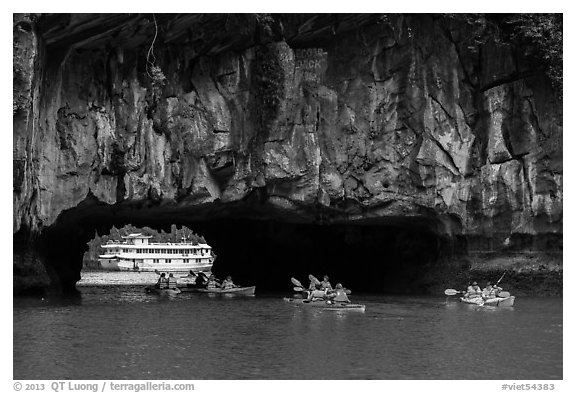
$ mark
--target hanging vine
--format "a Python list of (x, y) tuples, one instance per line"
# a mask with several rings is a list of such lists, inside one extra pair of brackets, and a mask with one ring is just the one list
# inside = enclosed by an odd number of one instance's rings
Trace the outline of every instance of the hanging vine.
[(153, 87), (160, 87), (164, 85), (166, 80), (166, 77), (159, 66), (156, 65), (156, 58), (154, 52), (154, 45), (158, 35), (158, 27), (156, 19), (154, 14), (152, 14), (155, 27), (155, 34), (153, 40), (147, 53), (147, 57), (146, 70), (148, 76), (152, 79), (152, 83)]

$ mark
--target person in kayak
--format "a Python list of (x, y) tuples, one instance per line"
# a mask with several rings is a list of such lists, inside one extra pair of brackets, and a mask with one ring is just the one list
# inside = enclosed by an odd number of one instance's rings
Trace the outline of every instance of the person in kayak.
[(316, 290), (316, 285), (319, 284), (320, 284), (316, 278), (312, 275), (310, 274), (308, 277), (310, 281), (310, 283), (308, 289), (309, 292), (314, 292), (312, 291)]
[(168, 289), (176, 289), (177, 287), (177, 280), (173, 275), (171, 272), (167, 280), (167, 285)]
[(496, 296), (494, 288), (491, 283), (492, 282), (488, 281), (486, 286), (482, 291), (482, 297), (485, 299), (491, 298), (495, 298)]
[(309, 301), (324, 300), (326, 295), (326, 290), (322, 290), (322, 285), (319, 283), (317, 283), (314, 290), (309, 291), (308, 300)]
[(206, 288), (209, 289), (215, 289), (219, 288), (219, 286), (214, 275), (215, 274), (211, 274), (208, 280)]
[(479, 297), (482, 295), (482, 291), (480, 287), (478, 286), (477, 282), (474, 281), (470, 286), (469, 285), (465, 294), (464, 297), (469, 298)]
[(227, 276), (225, 280), (222, 282), (221, 289), (231, 289), (237, 287), (233, 282), (231, 276)]
[(200, 272), (197, 276), (195, 280), (195, 286), (198, 288), (205, 288), (208, 281), (208, 279), (203, 272)]
[(493, 284), (495, 285), (492, 285), (492, 288), (494, 297), (497, 297), (499, 292), (503, 290), (502, 289), (501, 287), (497, 286), (497, 284)]
[(159, 278), (156, 284), (155, 285), (156, 288), (160, 289), (164, 289), (168, 287), (168, 284), (167, 279), (165, 273), (161, 273)]
[(337, 303), (350, 303), (350, 301), (341, 283), (337, 283), (331, 300)]
[(326, 275), (324, 275), (323, 280), (321, 283), (321, 285), (322, 289), (328, 291), (326, 292), (330, 292), (334, 290), (333, 289), (330, 282), (329, 281), (329, 277)]

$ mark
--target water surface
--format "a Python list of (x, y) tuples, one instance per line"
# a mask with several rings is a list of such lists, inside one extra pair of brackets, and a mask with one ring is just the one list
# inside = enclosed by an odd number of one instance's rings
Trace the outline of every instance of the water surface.
[(257, 293), (255, 297), (213, 296), (185, 293), (171, 300), (144, 293), (142, 282), (154, 282), (155, 274), (87, 272), (79, 284), (80, 298), (44, 299), (17, 298), (14, 302), (14, 379), (508, 379), (562, 379), (562, 298), (518, 298), (514, 308), (481, 307), (448, 301), (446, 297), (353, 295), (353, 302), (366, 304), (366, 313), (324, 311), (283, 303), (281, 293), (267, 294)]

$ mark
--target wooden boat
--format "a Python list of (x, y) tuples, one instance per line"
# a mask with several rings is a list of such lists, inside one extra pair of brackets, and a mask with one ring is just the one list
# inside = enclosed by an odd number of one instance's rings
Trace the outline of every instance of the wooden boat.
[(495, 297), (497, 298), (484, 299), (480, 297), (468, 298), (463, 297), (459, 299), (465, 303), (478, 305), (481, 306), (505, 307), (512, 307), (514, 304), (515, 296), (510, 296), (505, 298)]
[(341, 310), (350, 311), (356, 311), (365, 312), (365, 305), (360, 304), (346, 303), (340, 303), (327, 300), (308, 301), (307, 299), (289, 298), (283, 298), (284, 301), (290, 303), (300, 305), (307, 307), (319, 308), (323, 310), (332, 310), (337, 311)]
[(218, 288), (214, 289), (199, 288), (192, 286), (188, 286), (184, 288), (179, 288), (184, 292), (202, 293), (215, 294), (232, 294), (248, 296), (253, 296), (255, 293), (255, 286), (245, 287), (239, 287), (227, 289), (222, 289)]
[(146, 292), (149, 293), (158, 295), (163, 296), (176, 296), (176, 295), (181, 293), (182, 291), (178, 288), (173, 288), (169, 289), (169, 288), (160, 289), (154, 286), (148, 286), (150, 287), (146, 287)]

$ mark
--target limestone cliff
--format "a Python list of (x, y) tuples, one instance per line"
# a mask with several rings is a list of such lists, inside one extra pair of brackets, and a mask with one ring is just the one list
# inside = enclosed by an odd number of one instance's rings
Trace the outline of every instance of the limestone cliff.
[[(446, 16), (424, 15), (397, 16), (361, 15), (48, 15), (16, 15), (14, 19), (14, 234), (26, 237), (85, 220), (90, 213), (66, 220), (85, 205), (115, 208), (142, 206), (176, 215), (190, 210), (198, 217), (251, 214), (295, 222), (348, 223), (420, 217), (433, 220), (435, 230), (444, 236), (465, 238), (470, 249), (489, 250), (508, 248), (559, 248), (562, 231), (562, 107), (543, 71), (526, 59), (514, 45), (487, 35), (478, 39), (464, 22)], [(150, 67), (158, 67), (165, 79), (155, 78)], [(258, 199), (256, 207), (246, 201)]]

